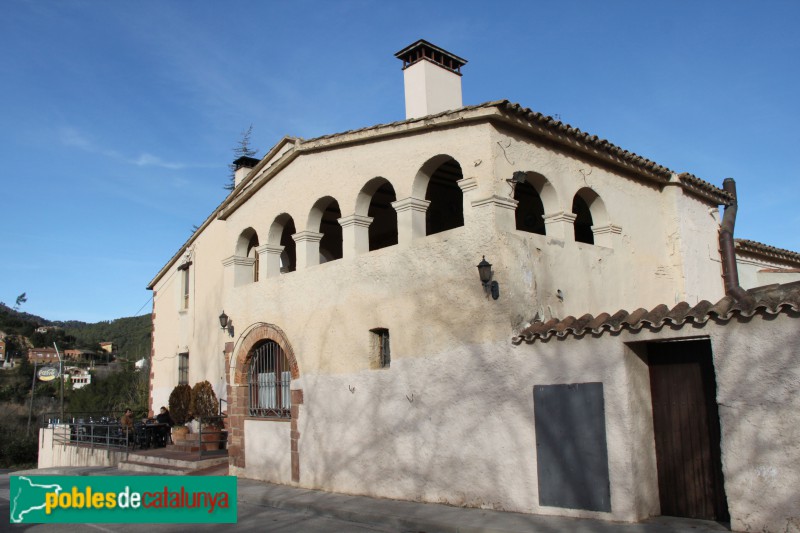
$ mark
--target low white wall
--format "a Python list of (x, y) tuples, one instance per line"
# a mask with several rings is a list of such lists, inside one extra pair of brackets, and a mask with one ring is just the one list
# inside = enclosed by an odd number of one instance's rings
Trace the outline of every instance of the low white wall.
[(276, 483), (291, 484), (291, 469), (290, 436), (291, 426), (289, 421), (257, 420), (245, 420), (244, 426), (245, 434), (245, 457), (247, 468), (241, 469), (231, 466), (231, 474)]
[(110, 450), (98, 447), (92, 448), (88, 446), (79, 446), (63, 443), (64, 438), (69, 439), (69, 426), (59, 426), (55, 428), (40, 428), (39, 433), (38, 468), (44, 468), (60, 466), (114, 466), (127, 459), (128, 451)]
[[(394, 359), (389, 369), (367, 370), (351, 374), (303, 376), (292, 385), (304, 390), (304, 402), (300, 407), (299, 428), (300, 486), (344, 493), (512, 511), (634, 521), (657, 512), (657, 492), (645, 490), (634, 476), (635, 453), (631, 443), (633, 397), (630, 393), (631, 375), (644, 371), (630, 368), (629, 359), (635, 357), (618, 348), (616, 353), (573, 352), (547, 349), (533, 353), (530, 346), (516, 347), (506, 343), (464, 347), (439, 356)], [(612, 513), (539, 506), (533, 403), (533, 385), (577, 382), (602, 382), (604, 386)], [(290, 483), (289, 423), (245, 421), (246, 469), (240, 473), (253, 478)], [(651, 471), (649, 486), (657, 486)]]
[[(784, 315), (741, 319), (724, 324), (685, 325), (681, 328), (557, 340), (515, 346), (505, 343), (467, 346), (436, 356), (393, 359), (390, 368), (332, 375), (304, 375), (292, 384), (305, 392), (298, 419), (300, 470), (300, 486), (337, 492), (521, 512), (635, 521), (660, 514), (648, 367), (642, 342), (709, 337), (713, 351), (722, 437), (721, 446), (725, 487), (733, 531), (800, 531), (800, 383), (800, 315)], [(539, 506), (533, 385), (603, 382), (612, 512), (606, 513)], [(250, 421), (245, 422), (246, 468), (240, 472), (248, 477), (291, 484), (289, 423)]]

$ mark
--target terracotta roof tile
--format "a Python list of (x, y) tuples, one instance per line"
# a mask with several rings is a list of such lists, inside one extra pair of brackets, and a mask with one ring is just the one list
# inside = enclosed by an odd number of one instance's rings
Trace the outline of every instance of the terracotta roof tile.
[(703, 323), (712, 320), (727, 322), (738, 316), (749, 317), (758, 314), (775, 315), (788, 312), (800, 313), (800, 281), (784, 284), (775, 284), (748, 290), (751, 299), (738, 301), (727, 295), (714, 304), (704, 300), (693, 306), (685, 302), (680, 302), (670, 309), (664, 304), (659, 305), (649, 311), (641, 308), (629, 313), (623, 309), (612, 315), (603, 313), (594, 318), (591, 314), (584, 315), (579, 319), (570, 316), (560, 320), (552, 319), (546, 322), (536, 322), (511, 339), (514, 344), (525, 342), (530, 343), (552, 337), (562, 338), (572, 335), (579, 337), (588, 334), (599, 335), (605, 331), (618, 332), (624, 329), (635, 331), (645, 328), (656, 330), (668, 323), (674, 325), (681, 326), (687, 323)]
[(792, 265), (800, 266), (800, 253), (764, 244), (756, 241), (741, 239), (734, 239), (736, 254), (745, 253), (770, 259), (787, 262)]

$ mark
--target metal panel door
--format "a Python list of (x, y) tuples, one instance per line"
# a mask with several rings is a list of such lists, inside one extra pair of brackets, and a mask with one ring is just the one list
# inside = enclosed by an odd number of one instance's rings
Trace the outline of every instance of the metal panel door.
[(659, 489), (662, 515), (725, 521), (729, 519), (723, 483), (720, 454), (720, 427), (715, 395), (716, 389), (710, 342), (706, 340), (649, 344), (648, 351)]

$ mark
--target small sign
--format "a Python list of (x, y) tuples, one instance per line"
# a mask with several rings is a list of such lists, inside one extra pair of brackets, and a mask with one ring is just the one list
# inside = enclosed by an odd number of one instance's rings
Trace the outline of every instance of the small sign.
[(38, 369), (37, 373), (37, 377), (40, 381), (47, 382), (55, 380), (59, 375), (59, 371), (57, 367), (50, 366), (46, 366)]

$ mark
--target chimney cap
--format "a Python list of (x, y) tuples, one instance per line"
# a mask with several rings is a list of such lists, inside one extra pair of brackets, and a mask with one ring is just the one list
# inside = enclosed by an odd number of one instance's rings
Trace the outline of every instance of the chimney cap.
[(395, 57), (404, 61), (403, 70), (424, 59), (429, 61), (445, 69), (460, 75), (460, 68), (468, 61), (430, 43), (423, 38), (395, 53)]
[(242, 156), (234, 160), (232, 164), (233, 164), (236, 170), (243, 168), (254, 168), (261, 160), (251, 157), (247, 156)]

